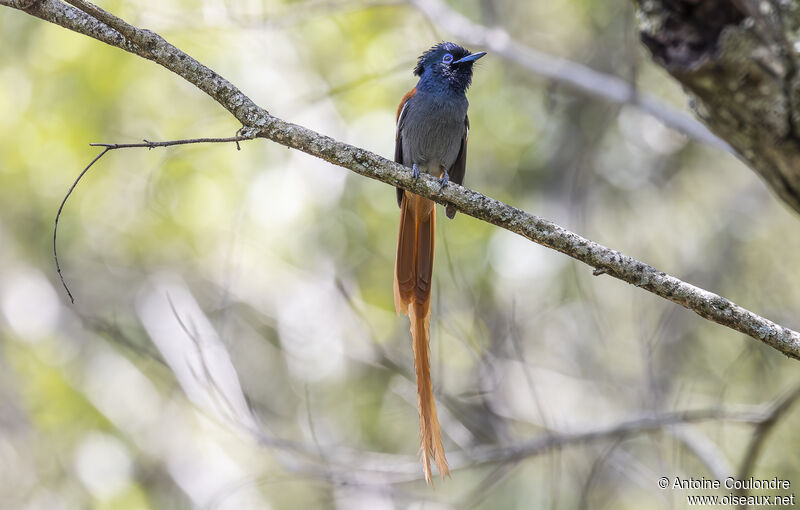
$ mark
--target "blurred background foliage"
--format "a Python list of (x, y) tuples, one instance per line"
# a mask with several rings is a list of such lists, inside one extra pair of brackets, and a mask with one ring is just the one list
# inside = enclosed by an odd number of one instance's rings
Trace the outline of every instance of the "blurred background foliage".
[[(77, 174), (98, 153), (88, 142), (123, 142), (231, 135), (241, 126), (208, 97), (157, 65), (10, 9), (0, 9), (0, 502), (8, 509), (289, 508), (681, 508), (687, 494), (657, 489), (659, 476), (699, 477), (737, 471), (754, 430), (751, 425), (720, 420), (577, 444), (512, 461), (479, 463), (469, 460), (476, 447), (513, 446), (544, 435), (587, 430), (661, 412), (768, 405), (797, 385), (797, 361), (618, 280), (592, 276), (591, 268), (464, 215), (438, 221), (431, 347), (447, 451), (457, 470), (434, 490), (424, 487), (416, 460), (418, 425), (407, 319), (396, 317), (392, 301), (392, 271), (399, 213), (392, 188), (267, 141), (219, 145), (110, 152), (93, 168), (66, 206), (59, 233), (60, 260), (77, 301), (70, 305), (57, 279), (51, 252), (52, 226), (57, 206)], [(769, 193), (757, 176), (732, 156), (690, 141), (637, 110), (576, 95), (490, 54), (477, 67), (470, 95), (472, 124), (466, 185), (544, 217), (734, 301), (786, 326), (798, 329), (800, 220)], [(416, 82), (410, 71), (418, 54), (449, 35), (404, 2), (359, 0), (115, 1), (101, 5), (138, 26), (151, 28), (234, 83), (270, 113), (391, 158), (397, 100)], [(450, 5), (477, 22), (505, 27), (518, 42), (636, 82), (638, 88), (682, 109), (687, 99), (671, 79), (651, 63), (638, 43), (631, 2), (470, 0)], [(783, 416), (766, 442), (753, 474), (799, 481), (800, 408)]]

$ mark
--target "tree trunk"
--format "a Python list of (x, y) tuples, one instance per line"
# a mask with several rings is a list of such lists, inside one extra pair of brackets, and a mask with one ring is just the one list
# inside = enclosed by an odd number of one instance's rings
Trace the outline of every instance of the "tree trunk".
[(761, 175), (780, 198), (796, 211), (800, 212), (800, 108), (800, 80), (798, 76), (800, 41), (797, 31), (800, 20), (800, 7), (795, 0), (638, 0), (641, 39), (651, 52), (655, 62), (662, 66), (683, 85), (690, 98), (692, 108), (711, 130), (730, 144), (747, 164)]

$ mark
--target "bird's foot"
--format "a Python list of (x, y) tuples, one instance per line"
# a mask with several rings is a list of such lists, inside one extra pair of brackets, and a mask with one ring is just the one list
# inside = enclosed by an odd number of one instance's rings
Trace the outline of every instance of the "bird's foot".
[(419, 178), (420, 172), (420, 170), (417, 164), (415, 162), (412, 166), (412, 177), (415, 179)]
[(443, 175), (440, 181), (442, 189), (449, 181), (449, 175), (447, 171), (445, 170), (444, 169)]

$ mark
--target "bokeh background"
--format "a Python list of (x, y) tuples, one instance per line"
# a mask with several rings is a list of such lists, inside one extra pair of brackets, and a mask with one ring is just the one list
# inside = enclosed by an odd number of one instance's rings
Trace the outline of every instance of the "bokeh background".
[[(754, 341), (616, 279), (592, 276), (591, 268), (464, 215), (438, 218), (432, 333), (434, 379), (453, 478), (425, 487), (417, 461), (418, 425), (407, 319), (394, 315), (392, 271), (399, 213), (392, 188), (267, 141), (148, 150), (113, 151), (94, 166), (65, 207), (58, 237), (62, 268), (77, 302), (70, 304), (58, 280), (51, 251), (54, 215), (71, 182), (99, 151), (87, 144), (233, 135), (239, 126), (222, 108), (183, 80), (148, 61), (8, 8), (0, 8), (0, 504), (6, 509), (481, 508), (684, 508), (688, 491), (658, 489), (659, 477), (716, 478), (740, 472), (754, 438), (764, 439), (750, 475), (800, 482), (800, 408), (784, 412), (770, 430), (756, 424), (797, 387), (799, 364)], [(800, 219), (777, 200), (754, 173), (729, 154), (691, 141), (637, 109), (576, 94), (489, 53), (477, 66), (470, 96), (471, 131), (466, 184), (720, 294), (789, 328), (800, 329)], [(271, 113), (391, 158), (397, 101), (416, 81), (410, 72), (419, 53), (450, 34), (402, 0), (116, 1), (100, 4), (135, 25), (150, 28), (227, 78)], [(631, 81), (639, 89), (683, 110), (688, 99), (639, 45), (632, 2), (471, 0), (449, 4), (478, 24), (504, 27), (517, 42)], [(631, 430), (578, 441), (569, 437), (627, 424)], [(705, 413), (707, 420), (688, 420), (687, 411)]]

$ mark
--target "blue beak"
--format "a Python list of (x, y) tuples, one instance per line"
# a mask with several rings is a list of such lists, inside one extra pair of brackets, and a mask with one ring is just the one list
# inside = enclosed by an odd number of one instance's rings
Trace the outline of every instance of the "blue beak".
[(463, 63), (472, 62), (477, 60), (487, 54), (485, 53), (487, 52), (476, 52), (478, 53), (473, 53), (462, 58), (452, 63), (454, 64), (458, 64)]

